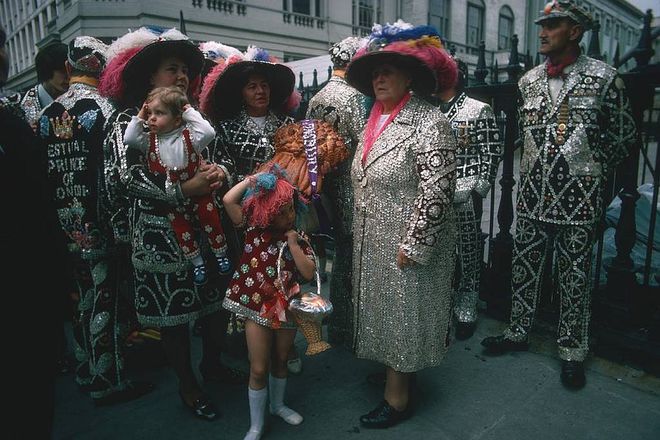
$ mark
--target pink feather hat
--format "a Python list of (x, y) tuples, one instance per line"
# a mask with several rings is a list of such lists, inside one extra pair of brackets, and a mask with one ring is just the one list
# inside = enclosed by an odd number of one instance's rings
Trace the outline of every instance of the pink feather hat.
[(181, 58), (186, 64), (189, 70), (190, 90), (198, 90), (198, 79), (204, 60), (202, 53), (197, 46), (185, 35), (175, 29), (165, 29), (153, 26), (148, 26), (128, 33), (117, 39), (109, 46), (107, 54), (108, 60), (106, 67), (100, 77), (99, 90), (101, 94), (125, 105), (140, 105), (151, 87), (150, 80), (161, 59), (168, 56), (176, 56)]
[(295, 88), (295, 75), (290, 68), (280, 63), (263, 49), (251, 45), (243, 55), (232, 55), (224, 61), (218, 62), (205, 79), (200, 98), (200, 107), (203, 113), (213, 121), (219, 121), (237, 116), (242, 107), (242, 87), (250, 74), (262, 74), (270, 84), (270, 103), (269, 107), (285, 113), (293, 111), (298, 105), (300, 101), (300, 95)]
[(437, 87), (436, 66), (440, 64), (444, 52), (440, 37), (436, 29), (430, 26), (414, 26), (399, 19), (395, 24), (374, 25), (367, 44), (356, 53), (346, 71), (346, 79), (348, 83), (365, 95), (373, 97), (374, 93), (372, 85), (372, 73), (374, 69), (385, 64), (391, 64), (407, 72), (412, 80), (411, 88), (415, 92), (422, 95), (429, 95), (435, 92)]

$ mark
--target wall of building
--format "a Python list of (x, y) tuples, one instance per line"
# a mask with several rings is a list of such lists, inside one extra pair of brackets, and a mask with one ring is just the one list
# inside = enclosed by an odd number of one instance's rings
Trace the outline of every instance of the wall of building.
[[(66, 42), (79, 35), (91, 35), (109, 41), (143, 25), (179, 26), (179, 12), (183, 10), (188, 36), (197, 41), (215, 40), (243, 49), (250, 44), (261, 46), (286, 62), (326, 54), (329, 45), (349, 35), (365, 35), (371, 26), (356, 22), (360, 0), (320, 0), (318, 9), (316, 0), (310, 0), (310, 14), (293, 13), (293, 0), (286, 0), (286, 11), (281, 0), (208, 1), (204, 0), (32, 0), (0, 0), (0, 21), (8, 32), (8, 47), (11, 61), (9, 87), (20, 90), (32, 85), (36, 80), (32, 64), (38, 48), (54, 38)], [(533, 22), (547, 0), (446, 0), (449, 28), (445, 36), (456, 48), (457, 55), (474, 68), (477, 62), (476, 47), (467, 46), (467, 12), (469, 2), (484, 6), (483, 38), (486, 46), (486, 63), (490, 66), (496, 59), (501, 67), (508, 63), (509, 49), (498, 50), (499, 17), (503, 7), (509, 7), (513, 14), (513, 33), (518, 35), (520, 53), (535, 56), (538, 46), (538, 27)], [(642, 12), (622, 0), (585, 0), (580, 2), (597, 14), (602, 25), (601, 50), (611, 61), (617, 42), (621, 45), (620, 54), (637, 43), (639, 38)], [(428, 24), (432, 6), (440, 4), (440, 0), (370, 0), (374, 8), (374, 21), (394, 22), (398, 17), (415, 24)], [(614, 34), (617, 23), (619, 27), (619, 39)], [(610, 32), (606, 31), (606, 21), (610, 19)]]

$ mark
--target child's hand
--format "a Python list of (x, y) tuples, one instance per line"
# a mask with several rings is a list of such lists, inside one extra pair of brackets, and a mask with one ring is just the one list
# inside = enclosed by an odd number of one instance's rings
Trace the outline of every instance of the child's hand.
[(298, 232), (292, 229), (286, 232), (285, 235), (286, 236), (289, 247), (296, 246), (298, 245), (299, 236)]
[(149, 110), (148, 103), (146, 102), (144, 102), (137, 116), (140, 119), (144, 121), (146, 121), (148, 118)]
[(186, 104), (183, 106), (183, 110), (184, 112), (190, 108), (191, 108), (191, 105), (190, 104)]

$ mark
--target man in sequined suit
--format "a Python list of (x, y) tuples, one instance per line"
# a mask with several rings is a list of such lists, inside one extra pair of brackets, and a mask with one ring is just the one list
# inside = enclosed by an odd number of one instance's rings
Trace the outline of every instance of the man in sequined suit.
[(21, 101), (21, 105), (25, 113), (27, 122), (34, 128), (39, 118), (40, 112), (49, 104), (68, 89), (69, 81), (69, 77), (65, 68), (65, 62), (67, 58), (67, 46), (62, 43), (54, 43), (46, 46), (39, 51), (35, 58), (35, 65), (37, 77), (39, 83), (28, 90), (23, 97)]
[[(52, 202), (52, 192), (46, 180), (46, 156), (44, 146), (28, 124), (20, 104), (20, 94), (2, 88), (8, 79), (9, 57), (5, 31), (0, 24), (0, 134), (0, 205), (4, 212), (0, 219), (0, 246), (4, 257), (0, 269), (0, 278), (3, 282), (3, 307), (6, 323), (3, 341), (3, 351), (5, 355), (3, 392), (7, 403), (2, 426), (3, 438), (52, 438), (53, 416), (55, 389), (55, 365), (60, 353), (59, 339), (63, 329), (62, 317), (65, 306), (64, 297), (69, 288), (66, 273), (67, 253)], [(20, 323), (16, 327), (9, 324), (9, 317), (17, 317)]]
[(328, 325), (328, 335), (330, 342), (350, 342), (352, 338), (352, 289), (351, 284), (353, 240), (351, 231), (353, 214), (353, 191), (350, 179), (350, 165), (367, 117), (367, 98), (354, 88), (347, 84), (344, 78), (345, 69), (360, 46), (360, 40), (355, 37), (349, 37), (331, 46), (329, 52), (333, 66), (333, 74), (327, 83), (310, 101), (306, 117), (325, 121), (333, 125), (344, 141), (351, 154), (349, 158), (334, 172), (327, 175), (324, 191), (332, 202), (334, 213), (334, 225), (335, 253), (333, 261), (330, 289), (330, 296), (334, 309)]
[(95, 403), (99, 405), (135, 399), (151, 388), (147, 384), (127, 382), (122, 370), (121, 337), (118, 324), (120, 311), (126, 310), (127, 299), (121, 296), (125, 293), (118, 273), (119, 263), (103, 196), (104, 130), (114, 109), (108, 99), (100, 96), (97, 91), (98, 77), (105, 64), (106, 45), (93, 37), (76, 37), (69, 45), (66, 69), (71, 78), (71, 84), (68, 90), (45, 108), (37, 121), (37, 132), (46, 142), (48, 161), (48, 178), (55, 191), (55, 203), (61, 228), (68, 238), (68, 248), (74, 262), (74, 279), (78, 287), (77, 313), (73, 321), (74, 350), (77, 361), (76, 380), (83, 391), (89, 392)]
[(568, 388), (580, 389), (586, 382), (583, 363), (588, 353), (588, 329), (590, 318), (591, 286), (591, 254), (604, 201), (602, 195), (605, 180), (626, 156), (636, 138), (636, 132), (623, 82), (614, 69), (602, 62), (580, 54), (579, 44), (584, 32), (593, 25), (589, 14), (569, 1), (556, 1), (548, 4), (536, 22), (541, 26), (539, 52), (547, 56), (546, 62), (528, 72), (518, 81), (522, 100), (519, 111), (520, 136), (523, 143), (520, 184), (517, 203), (517, 217), (512, 268), (512, 307), (510, 324), (503, 335), (487, 338), (482, 341), (487, 353), (495, 355), (511, 351), (528, 350), (528, 337), (538, 302), (546, 259), (551, 258), (556, 262), (561, 303), (558, 333), (559, 356), (562, 361), (561, 382)]
[(467, 79), (467, 65), (461, 61), (457, 61), (459, 69), (459, 77), (456, 85), (440, 92), (441, 109), (450, 122), (458, 141), (457, 160), (457, 182), (454, 197), (454, 206), (457, 217), (459, 236), (457, 241), (458, 259), (460, 266), (460, 280), (454, 307), (454, 314), (456, 321), (456, 338), (467, 339), (474, 333), (477, 317), (477, 301), (479, 296), (481, 268), (483, 256), (483, 244), (481, 228), (482, 205), (483, 201), (494, 182), (502, 153), (501, 137), (492, 108), (487, 104), (467, 96), (464, 90)]

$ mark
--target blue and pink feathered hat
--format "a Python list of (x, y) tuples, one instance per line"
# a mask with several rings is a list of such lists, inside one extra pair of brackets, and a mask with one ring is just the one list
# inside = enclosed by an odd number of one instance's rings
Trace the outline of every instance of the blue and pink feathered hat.
[(151, 77), (162, 59), (172, 56), (179, 57), (188, 67), (190, 84), (189, 91), (199, 90), (199, 76), (204, 60), (202, 53), (197, 46), (184, 34), (174, 28), (166, 29), (156, 26), (145, 26), (124, 35), (116, 40), (109, 46), (106, 54), (107, 58), (107, 64), (100, 78), (99, 91), (102, 95), (110, 98), (124, 105), (141, 105), (149, 91), (152, 87), (150, 83)]
[(252, 184), (245, 193), (241, 202), (243, 213), (248, 225), (264, 229), (269, 227), (282, 208), (288, 203), (293, 202), (297, 217), (299, 220), (307, 209), (306, 201), (299, 191), (289, 180), (285, 171), (277, 164), (273, 164), (268, 170), (255, 176)]
[[(438, 30), (431, 26), (414, 26), (399, 19), (393, 24), (386, 23), (385, 25), (375, 24), (369, 37), (366, 46), (358, 50), (347, 68), (346, 75), (347, 82), (364, 94), (373, 97), (374, 93), (372, 85), (372, 73), (374, 69), (384, 64), (391, 64), (406, 71), (412, 80), (411, 87), (414, 92), (423, 95), (429, 95), (437, 91), (439, 82), (436, 73), (440, 66), (446, 66), (447, 62), (456, 65), (452, 61), (449, 54), (444, 50)], [(456, 73), (454, 69), (453, 78), (449, 78), (449, 83), (456, 83)]]
[(242, 97), (241, 92), (247, 78), (251, 74), (262, 74), (270, 84), (270, 108), (285, 113), (291, 113), (300, 104), (300, 95), (295, 88), (295, 76), (292, 70), (268, 54), (266, 50), (253, 46), (249, 46), (245, 53), (230, 55), (226, 60), (218, 62), (205, 79), (200, 98), (200, 108), (205, 115), (215, 122), (237, 116), (242, 108)]

